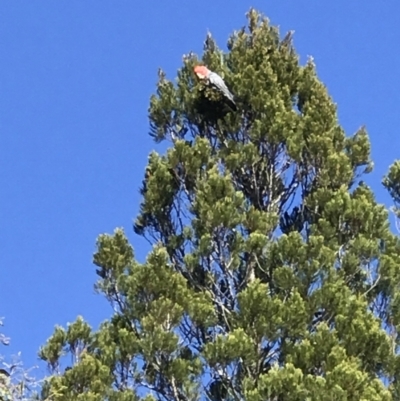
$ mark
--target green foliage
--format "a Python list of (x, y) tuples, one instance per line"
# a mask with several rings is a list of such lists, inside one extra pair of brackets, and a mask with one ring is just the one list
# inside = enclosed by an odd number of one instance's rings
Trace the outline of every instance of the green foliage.
[[(132, 400), (147, 399), (172, 400), (355, 400), (399, 400), (400, 361), (398, 354), (400, 319), (400, 250), (398, 238), (390, 231), (387, 208), (377, 203), (372, 190), (359, 179), (372, 170), (369, 139), (364, 127), (348, 138), (337, 121), (336, 107), (318, 76), (312, 59), (302, 66), (292, 44), (292, 32), (281, 41), (278, 30), (254, 10), (249, 10), (247, 27), (231, 35), (225, 54), (208, 34), (202, 59), (192, 54), (186, 55), (175, 84), (160, 70), (156, 96), (151, 97), (149, 115), (154, 141), (172, 141), (166, 154), (151, 153), (141, 191), (143, 199), (134, 230), (154, 245), (145, 263), (138, 263), (122, 229), (99, 237), (94, 262), (98, 267), (96, 289), (107, 297), (115, 313), (95, 331), (80, 318), (65, 330), (58, 327), (39, 354), (54, 372), (42, 393), (53, 400)], [(238, 112), (227, 109), (218, 95), (196, 80), (192, 67), (200, 62), (221, 75), (236, 97)], [(395, 162), (384, 182), (396, 203), (400, 204), (400, 164)], [(69, 369), (60, 369), (66, 354), (72, 357)]]
[(383, 180), (383, 184), (390, 194), (394, 201), (394, 206), (392, 210), (397, 218), (400, 218), (400, 161), (398, 160), (391, 165), (388, 173)]

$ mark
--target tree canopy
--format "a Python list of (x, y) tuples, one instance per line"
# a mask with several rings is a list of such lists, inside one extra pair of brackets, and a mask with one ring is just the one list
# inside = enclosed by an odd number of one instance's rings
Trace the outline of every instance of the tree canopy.
[[(361, 180), (372, 168), (369, 137), (364, 127), (348, 137), (338, 122), (336, 106), (318, 77), (312, 58), (303, 66), (293, 46), (291, 31), (282, 39), (279, 32), (264, 16), (252, 9), (247, 13), (247, 25), (229, 37), (226, 53), (218, 47), (211, 35), (207, 36), (202, 57), (188, 53), (174, 83), (160, 70), (156, 94), (150, 99), (150, 133), (156, 142), (167, 141), (170, 145), (165, 154), (151, 152), (143, 181), (141, 208), (133, 229), (151, 243), (152, 249), (144, 263), (139, 263), (122, 229), (116, 229), (112, 235), (99, 235), (94, 261), (97, 268), (97, 290), (108, 299), (115, 312), (95, 331), (80, 317), (65, 328), (57, 327), (39, 354), (47, 362), (53, 374), (43, 389), (43, 397), (56, 401), (79, 400), (98, 401), (171, 400), (326, 401), (355, 400), (387, 401), (399, 399), (400, 360), (398, 355), (400, 314), (400, 249), (398, 237), (390, 230), (388, 209), (376, 201), (372, 189)], [(238, 111), (229, 109), (218, 94), (198, 81), (192, 70), (199, 63), (218, 73), (235, 95)], [(400, 201), (400, 164), (395, 163), (383, 181), (397, 205)]]

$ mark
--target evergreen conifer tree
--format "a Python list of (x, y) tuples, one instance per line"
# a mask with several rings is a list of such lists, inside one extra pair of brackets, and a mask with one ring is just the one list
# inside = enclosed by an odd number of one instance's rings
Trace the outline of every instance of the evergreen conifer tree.
[[(185, 56), (175, 84), (161, 70), (156, 94), (150, 104), (151, 134), (157, 142), (170, 141), (171, 145), (165, 154), (151, 153), (143, 182), (141, 211), (134, 225), (135, 232), (151, 241), (152, 249), (143, 265), (135, 260), (134, 252), (122, 230), (98, 238), (94, 262), (98, 267), (97, 289), (107, 297), (115, 313), (95, 331), (80, 317), (66, 328), (58, 327), (39, 353), (55, 374), (43, 389), (43, 397), (56, 401), (79, 400), (133, 401), (141, 399), (167, 401), (221, 400), (274, 401), (383, 401), (400, 400), (398, 343), (400, 316), (400, 250), (398, 238), (390, 229), (387, 209), (376, 202), (373, 191), (360, 179), (372, 169), (369, 138), (364, 127), (347, 137), (338, 122), (335, 105), (317, 76), (312, 59), (302, 66), (293, 47), (291, 31), (283, 40), (268, 20), (253, 9), (248, 12), (248, 26), (233, 34), (228, 43), (228, 52), (222, 52), (209, 34), (201, 60), (194, 53)], [(238, 111), (227, 108), (221, 97), (196, 79), (192, 67), (202, 63), (220, 75), (235, 95)], [(400, 165), (394, 163), (383, 183), (400, 204)], [(61, 363), (67, 353), (73, 358), (67, 369)]]

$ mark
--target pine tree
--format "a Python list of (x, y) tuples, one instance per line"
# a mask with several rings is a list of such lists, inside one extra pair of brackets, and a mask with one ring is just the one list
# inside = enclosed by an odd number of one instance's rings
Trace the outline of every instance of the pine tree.
[[(281, 41), (278, 29), (252, 8), (247, 15), (248, 25), (230, 37), (227, 52), (223, 52), (208, 34), (202, 59), (191, 53), (185, 56), (175, 84), (160, 71), (157, 91), (150, 103), (151, 134), (156, 142), (170, 141), (171, 145), (165, 154), (151, 153), (141, 191), (143, 198), (140, 212), (133, 229), (152, 243), (152, 249), (145, 263), (139, 263), (122, 229), (99, 237), (93, 263), (98, 267), (96, 289), (107, 297), (115, 313), (95, 331), (80, 317), (65, 329), (58, 327), (39, 353), (55, 374), (43, 389), (43, 396), (55, 401), (78, 400), (174, 400), (323, 401), (360, 400), (385, 401), (400, 399), (398, 343), (400, 316), (400, 250), (398, 237), (390, 231), (388, 209), (376, 202), (374, 192), (360, 179), (372, 170), (369, 139), (364, 127), (347, 137), (338, 122), (335, 105), (317, 76), (312, 59), (302, 66), (292, 44), (292, 31)], [(227, 109), (219, 97), (196, 80), (192, 67), (200, 62), (221, 75), (236, 97), (238, 112)], [(393, 165), (383, 184), (400, 203), (400, 166)], [(61, 364), (67, 354), (72, 357), (67, 370)]]

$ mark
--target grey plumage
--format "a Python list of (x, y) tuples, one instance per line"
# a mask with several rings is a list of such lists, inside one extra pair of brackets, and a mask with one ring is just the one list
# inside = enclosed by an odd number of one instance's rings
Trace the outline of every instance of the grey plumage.
[(236, 105), (235, 103), (233, 94), (230, 92), (224, 81), (217, 73), (210, 71), (210, 72), (207, 77), (208, 80), (210, 84), (223, 93), (223, 94), (231, 103), (235, 110), (236, 109)]

